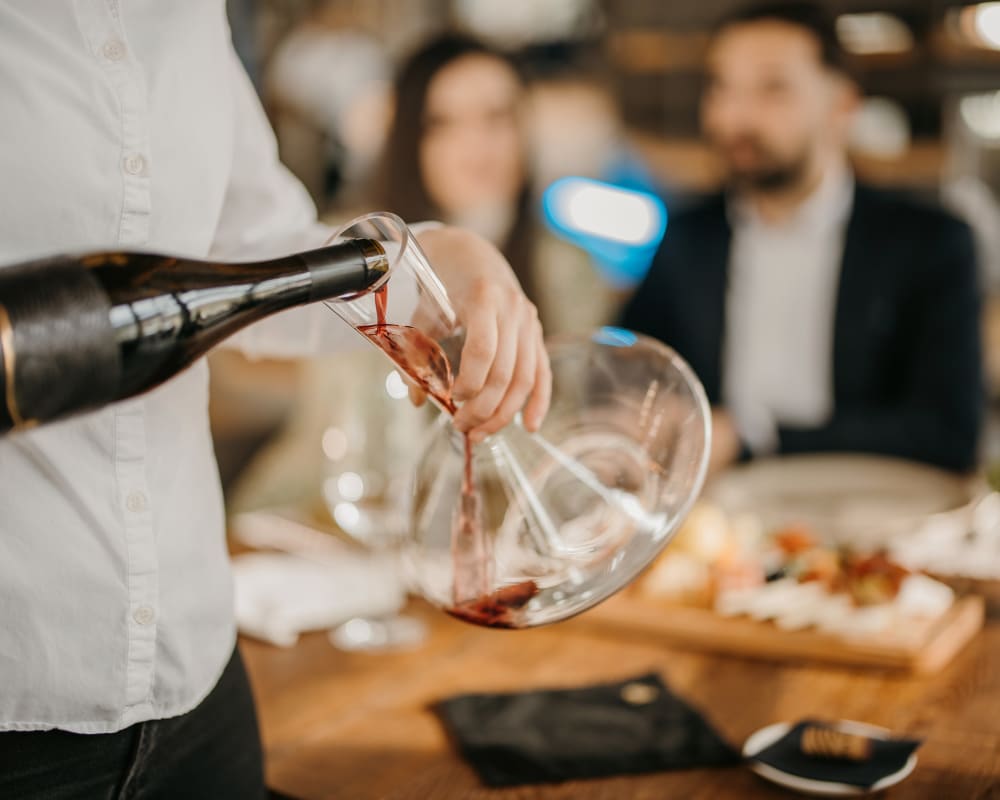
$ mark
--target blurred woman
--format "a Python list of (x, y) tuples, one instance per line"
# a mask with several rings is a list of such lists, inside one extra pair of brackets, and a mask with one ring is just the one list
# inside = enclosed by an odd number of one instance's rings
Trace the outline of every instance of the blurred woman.
[(449, 35), (431, 41), (413, 54), (401, 69), (396, 80), (395, 111), (386, 144), (374, 205), (394, 211), (407, 221), (435, 219), (468, 227), (492, 241), (510, 261), (527, 295), (538, 304), (532, 261), (536, 232), (530, 208), (531, 194), (527, 172), (528, 161), (523, 116), (525, 86), (515, 63), (506, 56), (471, 38)]

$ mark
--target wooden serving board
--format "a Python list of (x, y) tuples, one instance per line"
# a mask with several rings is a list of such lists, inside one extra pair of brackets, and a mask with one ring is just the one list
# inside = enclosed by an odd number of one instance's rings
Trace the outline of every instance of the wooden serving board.
[(984, 620), (984, 600), (976, 595), (958, 599), (949, 611), (936, 620), (909, 625), (906, 630), (884, 632), (872, 637), (849, 638), (813, 629), (786, 631), (769, 622), (756, 621), (747, 617), (724, 617), (711, 610), (677, 605), (627, 591), (582, 615), (581, 621), (622, 632), (658, 637), (667, 642), (726, 654), (770, 660), (823, 662), (909, 671), (918, 674), (934, 673), (944, 667), (982, 628)]

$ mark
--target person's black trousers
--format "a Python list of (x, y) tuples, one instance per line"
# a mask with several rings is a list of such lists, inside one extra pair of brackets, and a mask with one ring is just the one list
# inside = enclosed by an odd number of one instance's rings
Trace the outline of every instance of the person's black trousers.
[(266, 797), (263, 778), (261, 746), (252, 696), (242, 661), (236, 649), (216, 687), (197, 708), (179, 717), (136, 724), (113, 734), (76, 734), (58, 731), (0, 733), (0, 798), (15, 800), (261, 800)]

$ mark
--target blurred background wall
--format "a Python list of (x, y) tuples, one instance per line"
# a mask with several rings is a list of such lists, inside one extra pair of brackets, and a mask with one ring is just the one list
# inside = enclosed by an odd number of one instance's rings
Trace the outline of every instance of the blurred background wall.
[[(703, 0), (697, 3), (665, 3), (654, 0), (545, 0), (316, 0), (230, 0), (234, 36), (272, 111), (281, 114), (282, 77), (269, 87), (263, 76), (283, 63), (308, 60), (304, 48), (289, 52), (289, 38), (301, 38), (304, 26), (344, 35), (367, 35), (383, 53), (390, 68), (428, 36), (447, 29), (460, 29), (488, 39), (499, 47), (516, 50), (532, 46), (574, 43), (587, 46), (600, 56), (629, 131), (663, 181), (692, 188), (710, 185), (717, 176), (707, 151), (699, 145), (697, 113), (703, 51), (713, 22), (741, 3), (730, 0)], [(964, 4), (946, 0), (829, 0), (824, 4), (838, 14), (838, 30), (857, 62), (858, 72), (869, 97), (856, 145), (862, 172), (873, 179), (930, 189), (957, 175), (973, 171), (996, 189), (1000, 168), (1000, 112), (995, 94), (1000, 82), (1000, 12), (993, 3)], [(326, 75), (329, 85), (359, 79), (345, 54), (342, 77)], [(327, 151), (327, 167), (337, 168), (336, 151)], [(336, 201), (336, 191), (320, 200)]]

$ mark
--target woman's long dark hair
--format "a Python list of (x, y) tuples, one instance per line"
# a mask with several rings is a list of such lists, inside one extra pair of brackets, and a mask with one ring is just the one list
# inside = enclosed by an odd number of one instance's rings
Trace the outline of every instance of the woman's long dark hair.
[[(377, 204), (408, 221), (416, 221), (441, 218), (442, 210), (437, 208), (429, 196), (421, 175), (420, 150), (428, 90), (434, 78), (447, 65), (466, 56), (481, 55), (496, 59), (509, 66), (523, 83), (523, 78), (517, 64), (511, 58), (475, 39), (458, 35), (447, 35), (430, 41), (409, 57), (398, 73), (395, 86), (395, 112), (387, 138), (377, 183)], [(500, 249), (511, 265), (528, 297), (537, 303), (532, 270), (535, 232), (531, 209), (531, 190), (527, 180), (517, 200), (514, 223)]]

